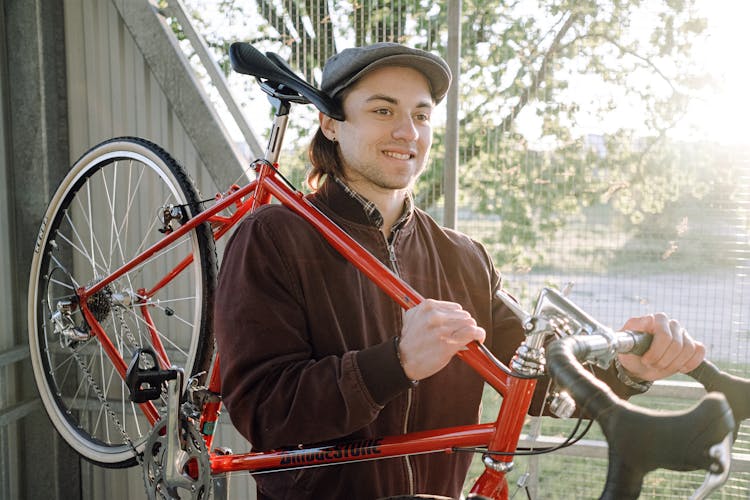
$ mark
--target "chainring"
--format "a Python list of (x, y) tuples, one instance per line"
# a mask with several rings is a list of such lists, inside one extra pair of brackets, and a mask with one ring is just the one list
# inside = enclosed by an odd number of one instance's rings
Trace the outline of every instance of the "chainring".
[(180, 420), (180, 446), (187, 456), (182, 473), (181, 485), (171, 486), (166, 483), (167, 436), (166, 429), (166, 419), (160, 419), (152, 430), (146, 443), (143, 454), (143, 460), (144, 480), (149, 500), (166, 500), (179, 499), (204, 500), (208, 499), (210, 494), (211, 480), (209, 454), (202, 437), (191, 423), (184, 419)]

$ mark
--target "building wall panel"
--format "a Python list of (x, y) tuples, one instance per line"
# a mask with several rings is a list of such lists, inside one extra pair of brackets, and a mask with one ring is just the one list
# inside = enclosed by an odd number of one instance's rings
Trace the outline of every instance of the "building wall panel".
[[(68, 105), (70, 128), (70, 161), (73, 162), (90, 148), (102, 141), (115, 136), (132, 135), (145, 138), (159, 144), (184, 166), (204, 196), (211, 197), (219, 190), (208, 173), (199, 153), (159, 82), (151, 70), (113, 2), (106, 0), (65, 0), (66, 61), (68, 72)], [(101, 468), (82, 461), (82, 487), (84, 498), (138, 499), (145, 498), (142, 470), (138, 467), (124, 470), (110, 470)], [(234, 431), (226, 416), (222, 416), (216, 443), (229, 447), (236, 451), (247, 451), (250, 445)], [(230, 498), (250, 499), (255, 497), (253, 479), (245, 473), (231, 477)], [(149, 222), (144, 214), (144, 224)]]

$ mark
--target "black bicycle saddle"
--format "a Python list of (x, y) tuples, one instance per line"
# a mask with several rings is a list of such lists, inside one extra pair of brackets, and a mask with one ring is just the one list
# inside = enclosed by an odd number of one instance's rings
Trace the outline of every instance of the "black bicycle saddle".
[[(264, 55), (250, 44), (245, 42), (235, 42), (230, 47), (229, 51), (230, 61), (234, 70), (240, 73), (250, 75), (263, 80), (273, 87), (284, 86), (283, 95), (277, 97), (295, 102), (304, 102), (312, 103), (318, 110), (331, 117), (338, 120), (343, 120), (343, 113), (338, 103), (326, 94), (297, 75), (281, 57), (271, 51)], [(289, 94), (290, 89), (297, 94)], [(297, 98), (302, 97), (304, 101)]]

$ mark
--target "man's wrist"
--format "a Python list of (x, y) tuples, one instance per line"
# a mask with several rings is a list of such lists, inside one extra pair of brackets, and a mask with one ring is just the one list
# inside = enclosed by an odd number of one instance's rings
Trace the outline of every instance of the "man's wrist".
[[(401, 337), (398, 335), (394, 337), (393, 342), (396, 356), (402, 369), (404, 369), (402, 360), (399, 346)], [(409, 381), (409, 382), (412, 387), (416, 387), (420, 381), (412, 379), (410, 379), (406, 374), (404, 370), (404, 374)]]
[(622, 365), (616, 356), (614, 361), (618, 380), (628, 387), (639, 391), (640, 392), (646, 392), (653, 384), (653, 382), (636, 377), (629, 373)]

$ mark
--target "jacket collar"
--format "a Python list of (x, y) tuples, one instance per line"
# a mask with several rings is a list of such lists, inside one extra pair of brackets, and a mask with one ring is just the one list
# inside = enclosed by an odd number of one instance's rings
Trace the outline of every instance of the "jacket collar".
[[(311, 197), (311, 201), (321, 203), (332, 210), (333, 212), (347, 220), (358, 224), (370, 226), (380, 230), (383, 223), (382, 215), (373, 203), (352, 189), (341, 179), (329, 176)], [(406, 226), (411, 219), (414, 212), (414, 204), (410, 193), (405, 199), (404, 209), (402, 214), (393, 227), (394, 231)]]

